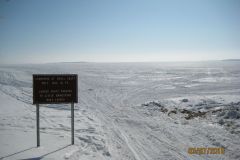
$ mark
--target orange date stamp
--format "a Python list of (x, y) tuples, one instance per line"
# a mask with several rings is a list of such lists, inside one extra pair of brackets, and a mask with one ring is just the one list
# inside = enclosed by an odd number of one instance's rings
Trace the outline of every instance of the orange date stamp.
[(206, 154), (224, 154), (225, 151), (224, 148), (214, 148), (208, 147), (210, 148), (205, 147), (201, 147), (197, 148), (198, 147), (193, 148), (195, 147), (192, 147), (188, 148), (188, 154), (199, 154), (197, 155)]

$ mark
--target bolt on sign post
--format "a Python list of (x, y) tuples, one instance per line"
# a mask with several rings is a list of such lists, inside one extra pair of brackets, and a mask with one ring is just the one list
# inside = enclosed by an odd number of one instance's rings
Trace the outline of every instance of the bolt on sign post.
[(40, 132), (39, 128), (40, 124), (39, 117), (39, 104), (63, 104), (70, 103), (71, 105), (71, 143), (73, 146), (74, 142), (74, 103), (78, 103), (78, 75), (76, 74), (33, 74), (33, 104), (36, 104), (36, 114), (37, 136), (37, 147), (41, 146), (40, 145)]

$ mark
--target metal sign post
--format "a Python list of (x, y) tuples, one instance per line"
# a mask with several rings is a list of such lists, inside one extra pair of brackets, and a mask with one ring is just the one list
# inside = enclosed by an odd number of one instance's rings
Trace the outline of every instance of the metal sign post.
[(36, 121), (37, 129), (36, 127), (37, 131), (37, 147), (41, 146), (40, 145), (40, 136), (39, 123), (39, 104), (36, 104)]
[(74, 145), (74, 103), (71, 103), (71, 137), (72, 145)]
[(40, 129), (39, 124), (40, 126), (39, 108), (39, 104), (54, 104), (71, 103), (71, 143), (73, 146), (74, 142), (74, 103), (78, 103), (78, 75), (76, 74), (34, 74), (33, 77), (33, 104), (36, 104), (36, 121), (37, 143), (37, 147), (41, 146), (40, 145)]

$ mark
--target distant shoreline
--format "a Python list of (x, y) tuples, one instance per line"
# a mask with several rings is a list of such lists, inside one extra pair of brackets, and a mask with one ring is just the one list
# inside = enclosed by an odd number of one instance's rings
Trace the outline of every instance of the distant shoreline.
[(240, 59), (223, 59), (225, 60), (221, 60), (224, 61), (240, 61)]

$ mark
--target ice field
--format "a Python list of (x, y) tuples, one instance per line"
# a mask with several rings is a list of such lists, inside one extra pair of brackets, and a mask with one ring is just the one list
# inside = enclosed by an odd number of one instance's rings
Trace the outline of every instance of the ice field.
[[(240, 61), (212, 61), (210, 62), (181, 62), (141, 63), (60, 63), (13, 65), (0, 65), (0, 159), (33, 159), (37, 160), (44, 159), (91, 160), (99, 159), (104, 160), (190, 160), (222, 159), (226, 160), (235, 159), (240, 159)], [(62, 74), (71, 73), (78, 74), (78, 99), (79, 103), (75, 104), (75, 145), (71, 146), (70, 104), (52, 105), (40, 105), (40, 117), (41, 147), (36, 148), (36, 106), (32, 104), (32, 74), (45, 74)], [(221, 147), (225, 148), (225, 154), (215, 155), (208, 154), (198, 155), (188, 153), (188, 147)]]

